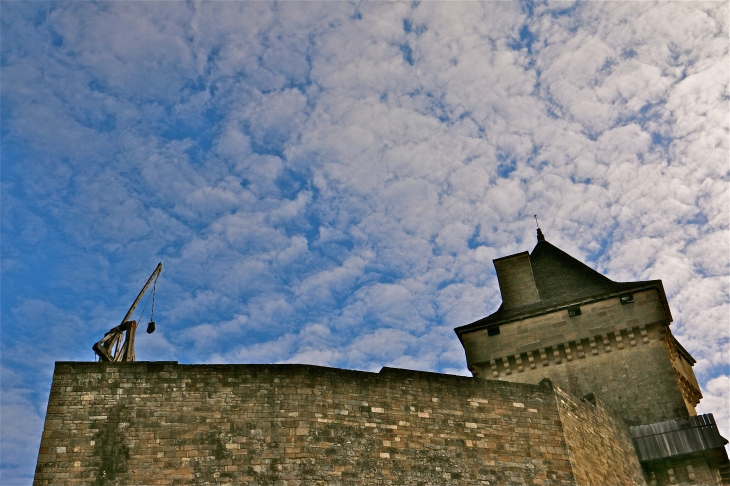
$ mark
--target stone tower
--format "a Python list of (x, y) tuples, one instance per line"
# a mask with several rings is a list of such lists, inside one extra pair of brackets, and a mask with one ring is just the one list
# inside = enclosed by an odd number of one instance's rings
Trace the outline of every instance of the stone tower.
[(622, 416), (629, 425), (636, 425), (696, 415), (695, 408), (702, 396), (691, 366), (696, 362), (670, 332), (671, 315), (661, 280), (633, 282), (614, 282), (548, 242), (538, 229), (538, 242), (531, 253), (523, 252), (494, 260), (503, 303), (493, 314), (455, 330), (465, 348), (468, 367), (476, 377), (533, 383), (547, 377), (564, 389), (579, 397), (593, 393)]
[[(534, 384), (547, 377), (567, 392), (592, 401), (597, 397), (632, 427), (632, 435), (640, 435), (641, 426), (656, 425), (655, 430), (685, 429), (698, 420), (695, 408), (702, 396), (692, 368), (695, 361), (670, 332), (672, 317), (661, 280), (630, 282), (614, 282), (546, 241), (542, 231), (538, 228), (536, 245), (531, 253), (523, 252), (494, 260), (503, 303), (493, 314), (455, 330), (465, 350), (468, 368), (475, 377)], [(665, 464), (657, 470), (667, 484), (675, 484), (674, 468)], [(643, 462), (650, 483), (655, 463)], [(658, 452), (663, 461), (671, 456), (671, 451)]]

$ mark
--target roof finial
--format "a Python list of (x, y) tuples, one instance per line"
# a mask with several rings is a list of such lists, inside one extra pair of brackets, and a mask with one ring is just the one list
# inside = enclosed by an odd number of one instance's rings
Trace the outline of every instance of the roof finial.
[(534, 215), (535, 221), (536, 221), (537, 231), (537, 238), (538, 242), (545, 241), (545, 238), (539, 226), (537, 215)]

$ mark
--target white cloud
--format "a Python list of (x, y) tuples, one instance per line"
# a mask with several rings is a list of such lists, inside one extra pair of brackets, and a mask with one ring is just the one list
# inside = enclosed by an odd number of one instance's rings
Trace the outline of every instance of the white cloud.
[[(30, 386), (34, 404), (47, 392), (48, 371), (54, 359), (88, 359), (90, 345), (121, 317), (158, 260), (166, 264), (157, 291), (158, 332), (140, 337), (137, 356), (207, 362), (301, 362), (373, 370), (385, 365), (464, 373), (463, 351), (451, 329), (492, 312), (500, 302), (491, 259), (532, 248), (536, 213), (549, 241), (618, 280), (662, 278), (675, 316), (674, 331), (698, 360), (696, 369), (709, 397), (722, 397), (730, 343), (728, 315), (728, 132), (728, 6), (723, 3), (545, 3), (526, 10), (514, 3), (229, 3), (195, 4), (154, 3), (74, 4), (67, 7), (3, 3), (3, 86), (3, 366), (19, 374), (10, 389), (3, 379), (3, 395)], [(71, 346), (66, 355), (44, 347), (38, 366), (20, 373), (17, 361), (35, 335), (46, 332)], [(9, 481), (32, 475), (32, 466), (17, 455)], [(70, 322), (72, 333), (61, 334), (47, 322)]]
[[(720, 431), (723, 436), (727, 438), (727, 431), (730, 430), (730, 377), (726, 374), (716, 377), (706, 382), (703, 388), (703, 398), (697, 408), (697, 412), (701, 414), (706, 413), (712, 413)], [(729, 362), (726, 359), (725, 363)]]
[[(29, 400), (22, 389), (6, 388), (2, 394), (2, 439), (0, 443), (0, 448), (3, 458), (3, 467), (0, 471), (0, 480), (3, 484), (12, 485), (26, 484), (29, 478), (28, 463), (34, 462), (38, 455), (38, 448), (43, 428), (45, 406), (40, 410), (37, 404)], [(7, 372), (3, 369), (3, 379)]]

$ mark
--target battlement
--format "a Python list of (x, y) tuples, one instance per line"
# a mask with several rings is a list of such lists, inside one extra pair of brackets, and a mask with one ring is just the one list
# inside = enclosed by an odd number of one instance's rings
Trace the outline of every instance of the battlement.
[[(468, 368), (475, 377), (522, 383), (538, 383), (546, 377), (574, 396), (597, 397), (636, 431), (697, 422), (695, 407), (703, 397), (692, 368), (695, 361), (674, 337), (670, 329), (672, 318), (661, 281), (629, 282), (614, 282), (549, 243), (538, 228), (538, 243), (531, 253), (525, 252), (494, 260), (504, 303), (492, 314), (455, 330), (465, 350)], [(646, 479), (650, 485), (669, 484), (725, 484), (730, 482), (730, 463), (721, 444), (725, 443), (715, 428), (712, 445), (680, 454), (669, 454), (645, 436), (636, 440), (640, 447), (656, 446), (658, 457), (647, 455), (644, 449), (640, 455)], [(681, 441), (690, 437), (687, 432), (671, 430), (661, 440)]]

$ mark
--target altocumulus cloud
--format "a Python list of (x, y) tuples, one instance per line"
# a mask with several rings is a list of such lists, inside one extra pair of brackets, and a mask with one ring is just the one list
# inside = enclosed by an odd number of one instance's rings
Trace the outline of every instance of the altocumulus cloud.
[(674, 314), (674, 332), (697, 359), (696, 371), (706, 393), (700, 409), (714, 412), (727, 437), (730, 372), (728, 201), (728, 6), (726, 2), (450, 3), (177, 3), (159, 2), (69, 3), (1, 3), (2, 18), (2, 484), (28, 484), (32, 477), (54, 360), (92, 360), (90, 345), (116, 324), (158, 260), (165, 262), (156, 300), (157, 333), (138, 339), (139, 359), (191, 362), (288, 362), (376, 370), (385, 365), (466, 374), (464, 356), (451, 329), (490, 313), (500, 301), (491, 259), (534, 246), (533, 214), (539, 214), (547, 239), (616, 280), (663, 279)]

